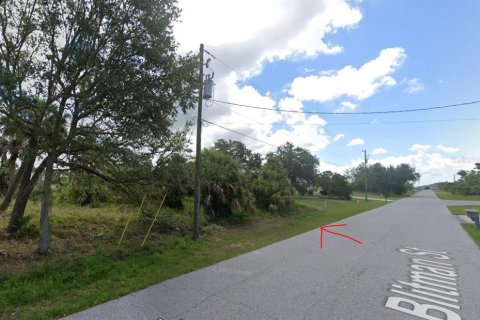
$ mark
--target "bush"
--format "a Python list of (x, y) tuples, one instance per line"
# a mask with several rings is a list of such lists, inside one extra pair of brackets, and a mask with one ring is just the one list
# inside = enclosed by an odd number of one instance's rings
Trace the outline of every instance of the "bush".
[(289, 206), (292, 202), (293, 197), (293, 188), (288, 177), (288, 175), (281, 162), (277, 158), (271, 157), (259, 172), (259, 176), (254, 185), (254, 190), (257, 206), (264, 209), (277, 211), (279, 207)]
[(202, 197), (206, 213), (213, 218), (222, 218), (234, 215), (243, 215), (255, 212), (254, 203), (254, 197), (248, 186), (247, 182), (240, 164), (228, 155), (217, 151), (209, 150), (202, 151)]

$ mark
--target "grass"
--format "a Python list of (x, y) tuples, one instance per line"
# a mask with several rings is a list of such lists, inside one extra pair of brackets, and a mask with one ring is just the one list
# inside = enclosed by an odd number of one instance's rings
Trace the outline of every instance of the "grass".
[(465, 214), (465, 210), (468, 209), (479, 210), (480, 212), (480, 206), (448, 206), (448, 208), (453, 215), (461, 215)]
[(462, 226), (465, 230), (475, 242), (480, 249), (480, 229), (479, 229), (473, 224), (462, 224)]
[(464, 195), (454, 194), (450, 192), (442, 191), (435, 191), (436, 195), (441, 199), (446, 200), (456, 200), (475, 201), (480, 201), (480, 195)]
[[(410, 196), (412, 194), (404, 194), (402, 195), (392, 195), (388, 197), (388, 200), (399, 200)], [(368, 193), (368, 198), (376, 199), (380, 199), (384, 200), (385, 199), (383, 195), (379, 193)], [(363, 198), (365, 197), (365, 193), (359, 192), (353, 192), (352, 196), (357, 197)]]
[[(477, 228), (475, 224), (463, 223), (465, 224), (461, 224), (462, 226), (472, 239), (477, 245), (480, 249), (480, 229)], [(454, 215), (463, 215), (465, 210), (468, 209), (480, 210), (480, 206), (448, 206), (449, 211)], [(454, 200), (458, 200), (460, 199), (456, 199)]]
[[(159, 282), (212, 264), (338, 220), (381, 206), (384, 202), (345, 201), (329, 200), (325, 209), (323, 199), (314, 196), (296, 197), (296, 207), (290, 212), (275, 216), (263, 213), (259, 213), (246, 223), (237, 225), (215, 224), (206, 225), (201, 240), (196, 242), (192, 241), (189, 234), (182, 234), (181, 230), (165, 233), (156, 228), (143, 250), (139, 250), (139, 245), (146, 229), (141, 221), (136, 221), (127, 236), (127, 241), (119, 252), (115, 252), (116, 242), (120, 236), (126, 217), (119, 214), (117, 208), (82, 209), (63, 207), (58, 207), (52, 216), (53, 243), (57, 246), (48, 258), (30, 258), (37, 263), (28, 264), (20, 271), (7, 270), (0, 273), (0, 319), (55, 319), (121, 296)], [(13, 246), (18, 247), (37, 240), (29, 237), (17, 241)], [(0, 239), (0, 245), (11, 242), (7, 239)], [(33, 214), (33, 221), (39, 218)], [(69, 245), (64, 244), (66, 240), (70, 240)], [(102, 237), (94, 237), (102, 232)], [(70, 251), (66, 255), (62, 250)]]

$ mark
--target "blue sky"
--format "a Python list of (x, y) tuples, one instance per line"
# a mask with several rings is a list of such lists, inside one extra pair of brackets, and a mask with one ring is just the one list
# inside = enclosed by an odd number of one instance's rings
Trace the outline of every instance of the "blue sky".
[[(421, 184), (454, 179), (452, 175), (462, 169), (471, 170), (475, 162), (479, 162), (480, 104), (420, 112), (361, 115), (365, 112), (433, 107), (480, 100), (480, 43), (478, 33), (480, 29), (480, 1), (384, 0), (345, 1), (341, 0), (301, 0), (294, 2), (281, 0), (245, 1), (180, 0), (179, 5), (183, 10), (182, 22), (173, 29), (182, 51), (196, 51), (201, 41), (214, 57), (207, 72), (215, 72), (215, 99), (272, 109), (260, 110), (215, 103), (205, 110), (204, 119), (267, 143), (262, 143), (213, 125), (204, 128), (203, 144), (206, 148), (219, 138), (240, 140), (254, 151), (265, 153), (288, 141), (307, 149), (321, 160), (320, 169), (341, 172), (360, 163), (365, 148), (370, 155), (370, 162), (380, 162), (385, 165), (407, 163), (415, 166), (422, 175)], [(302, 111), (339, 112), (332, 115), (316, 115), (280, 112), (279, 109)]]

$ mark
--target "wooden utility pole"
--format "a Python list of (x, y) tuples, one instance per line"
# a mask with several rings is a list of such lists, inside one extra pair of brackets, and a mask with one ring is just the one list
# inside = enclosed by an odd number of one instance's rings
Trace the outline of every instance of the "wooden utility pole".
[(366, 151), (366, 150), (361, 151), (364, 153), (364, 173), (365, 195), (365, 201), (368, 201), (368, 196), (367, 192), (368, 188), (367, 177), (367, 167), (368, 157)]
[(203, 65), (204, 45), (200, 43), (199, 56), (199, 83), (197, 125), (196, 151), (195, 172), (195, 185), (194, 204), (193, 227), (193, 239), (195, 240), (199, 239), (200, 235), (200, 214), (201, 182), (201, 142), (202, 120), (202, 113), (203, 91)]

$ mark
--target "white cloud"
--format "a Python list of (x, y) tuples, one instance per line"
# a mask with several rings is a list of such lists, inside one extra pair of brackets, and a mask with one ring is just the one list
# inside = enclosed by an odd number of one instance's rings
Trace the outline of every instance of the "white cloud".
[(321, 159), (320, 158), (319, 163), (320, 163), (319, 168), (321, 172), (330, 171), (335, 173), (344, 174), (346, 170), (348, 167), (344, 165), (336, 164), (329, 162), (324, 161)]
[(421, 175), (420, 181), (415, 184), (420, 185), (424, 185), (437, 182), (452, 181), (454, 172), (455, 173), (462, 169), (473, 167), (475, 162), (479, 160), (474, 158), (446, 157), (441, 154), (433, 152), (418, 152), (409, 155), (394, 157), (388, 157), (376, 160), (372, 159), (371, 158), (370, 163), (380, 162), (382, 165), (387, 166), (391, 165), (396, 166), (403, 163), (407, 163), (414, 167)]
[(259, 66), (261, 62), (300, 56), (312, 57), (320, 53), (329, 54), (339, 53), (343, 50), (341, 46), (330, 44), (324, 41), (324, 37), (342, 28), (350, 28), (356, 26), (362, 18), (361, 11), (344, 0), (299, 0), (294, 2), (286, 0), (264, 0), (260, 1), (252, 0), (233, 1), (215, 0), (179, 0), (179, 6), (182, 10), (181, 21), (174, 26), (175, 37), (180, 43), (180, 50), (185, 51), (197, 50), (200, 41), (204, 42), (208, 47), (214, 47), (222, 51), (223, 57), (228, 58), (237, 57), (236, 67), (244, 71)]
[(338, 110), (339, 112), (343, 112), (348, 111), (350, 112), (355, 110), (357, 108), (357, 104), (354, 103), (349, 101), (344, 101), (340, 103), (340, 108)]
[(290, 94), (296, 98), (303, 101), (310, 101), (323, 102), (335, 99), (344, 96), (352, 97), (360, 100), (368, 98), (377, 92), (380, 88), (394, 86), (397, 82), (391, 75), (399, 68), (407, 56), (403, 48), (389, 48), (381, 51), (378, 57), (366, 63), (358, 69), (351, 66), (347, 66), (338, 71), (332, 72), (326, 75), (316, 75), (295, 78), (291, 86)]
[[(252, 0), (234, 1), (212, 0), (179, 0), (178, 5), (182, 10), (181, 21), (174, 26), (175, 39), (180, 43), (179, 52), (198, 51), (199, 42), (205, 43), (205, 48), (218, 58), (209, 63), (215, 74), (216, 90), (215, 99), (266, 107), (273, 110), (275, 102), (269, 94), (258, 88), (254, 88), (239, 75), (230, 69), (230, 67), (248, 77), (261, 73), (265, 64), (278, 60), (311, 58), (319, 54), (339, 54), (343, 49), (340, 45), (330, 43), (324, 38), (342, 29), (355, 27), (362, 18), (361, 10), (347, 0), (299, 0), (294, 2), (285, 0)], [(210, 108), (204, 108), (204, 118), (227, 128), (269, 143), (278, 146), (290, 141), (313, 152), (323, 150), (331, 141), (324, 128), (325, 120), (315, 115), (307, 116), (302, 114), (282, 113), (265, 110), (239, 108), (216, 103)], [(203, 147), (209, 147), (219, 138), (233, 139), (243, 141), (253, 151), (264, 153), (276, 148), (211, 125), (203, 129)], [(278, 106), (292, 110), (304, 111), (302, 101), (293, 97), (280, 100)], [(288, 124), (284, 127), (280, 128), (271, 124), (282, 121)], [(179, 117), (190, 119), (195, 116), (195, 111), (190, 111), (188, 115)], [(229, 66), (221, 63), (226, 62)]]
[(436, 149), (442, 152), (449, 153), (454, 153), (459, 151), (459, 149), (454, 147), (445, 146), (441, 144), (436, 146)]
[(424, 90), (424, 85), (419, 78), (413, 78), (404, 81), (406, 85), (405, 91), (408, 93), (415, 93)]
[(362, 139), (360, 138), (356, 138), (352, 140), (346, 145), (349, 147), (361, 145), (362, 145), (366, 142)]
[(376, 148), (372, 151), (372, 155), (376, 155), (388, 153), (388, 151), (386, 149), (382, 148)]
[(410, 148), (410, 151), (415, 152), (424, 152), (430, 149), (433, 146), (429, 145), (415, 144)]
[(342, 133), (340, 134), (335, 135), (334, 139), (333, 137), (333, 142), (337, 142), (338, 141), (345, 137), (345, 134)]

